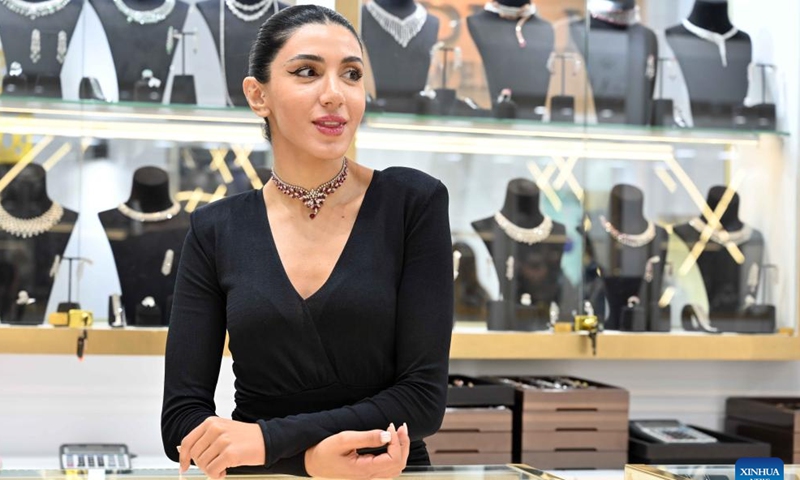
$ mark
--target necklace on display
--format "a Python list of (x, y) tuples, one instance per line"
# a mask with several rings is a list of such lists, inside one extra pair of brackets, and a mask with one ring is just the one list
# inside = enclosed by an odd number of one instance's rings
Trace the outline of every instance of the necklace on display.
[(123, 203), (118, 206), (118, 210), (127, 217), (140, 222), (153, 222), (169, 220), (175, 216), (181, 211), (181, 207), (179, 203), (175, 202), (168, 209), (155, 212), (141, 212), (133, 209), (126, 204)]
[[(716, 243), (724, 246), (730, 243), (740, 245), (750, 240), (753, 232), (752, 227), (745, 225), (739, 230), (731, 232), (727, 231), (722, 227), (718, 226), (712, 230), (709, 238)], [(708, 224), (699, 217), (689, 220), (689, 225), (693, 227), (697, 232), (701, 234), (709, 228)]]
[(633, 8), (628, 9), (622, 8), (620, 4), (612, 0), (589, 0), (587, 7), (589, 14), (594, 18), (618, 26), (628, 26), (636, 24), (640, 21), (639, 9), (638, 5)]
[(601, 223), (605, 231), (617, 242), (623, 245), (634, 248), (641, 247), (653, 241), (656, 235), (655, 223), (648, 221), (646, 229), (642, 233), (636, 234), (629, 234), (621, 232), (610, 223), (602, 214), (600, 217)]
[(496, 212), (494, 218), (498, 225), (508, 237), (517, 242), (532, 245), (541, 242), (551, 234), (553, 225), (552, 219), (548, 216), (544, 215), (542, 222), (538, 225), (532, 228), (526, 228), (520, 227), (513, 223), (500, 212)]
[(484, 10), (498, 15), (501, 19), (518, 20), (515, 27), (515, 34), (520, 48), (524, 48), (527, 44), (522, 33), (522, 28), (525, 22), (535, 15), (537, 11), (536, 6), (531, 3), (518, 7), (511, 7), (503, 5), (496, 1), (485, 3)]
[(708, 41), (717, 45), (718, 47), (723, 67), (727, 67), (727, 58), (726, 41), (733, 37), (738, 33), (738, 29), (734, 27), (729, 31), (723, 34), (721, 34), (707, 30), (692, 23), (687, 19), (683, 19), (682, 25), (691, 33), (700, 38)]
[(123, 0), (113, 0), (116, 7), (122, 14), (126, 16), (128, 22), (131, 23), (135, 22), (141, 25), (160, 23), (166, 19), (172, 12), (176, 4), (176, 0), (164, 0), (163, 4), (156, 8), (151, 10), (145, 11), (134, 10), (126, 5)]
[(72, 0), (51, 0), (33, 3), (20, 0), (0, 0), (3, 5), (11, 11), (20, 15), (28, 17), (31, 20), (53, 14), (63, 9)]
[(375, 0), (366, 4), (366, 9), (376, 21), (382, 29), (388, 33), (394, 40), (405, 49), (410, 42), (422, 29), (427, 19), (428, 14), (426, 9), (421, 4), (416, 4), (416, 9), (412, 14), (405, 18), (401, 19), (382, 8)]
[(313, 211), (309, 216), (312, 220), (316, 217), (328, 196), (332, 194), (343, 184), (347, 177), (348, 173), (348, 168), (347, 159), (345, 156), (339, 173), (330, 180), (311, 190), (284, 182), (276, 173), (274, 168), (272, 174), (272, 180), (279, 191), (291, 197), (301, 200), (306, 207)]
[(27, 219), (18, 218), (13, 216), (0, 205), (0, 229), (9, 233), (14, 236), (22, 238), (30, 238), (39, 235), (48, 231), (61, 221), (64, 211), (62, 206), (53, 201), (51, 207), (40, 216)]
[(260, 0), (259, 2), (252, 4), (247, 4), (234, 0), (225, 0), (226, 5), (232, 14), (238, 18), (246, 22), (251, 22), (259, 19), (267, 13), (272, 6), (275, 0)]

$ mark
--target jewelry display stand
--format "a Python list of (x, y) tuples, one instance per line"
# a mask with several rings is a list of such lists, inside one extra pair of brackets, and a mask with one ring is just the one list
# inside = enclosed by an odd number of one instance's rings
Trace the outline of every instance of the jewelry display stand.
[(177, 44), (173, 43), (173, 48), (169, 50), (170, 41), (175, 42), (171, 35), (176, 31), (182, 31), (189, 7), (186, 3), (176, 0), (140, 0), (135, 3), (135, 10), (126, 3), (132, 0), (88, 0), (96, 11), (104, 29), (112, 55), (118, 84), (120, 101), (161, 102)]
[(574, 76), (580, 62), (572, 53), (555, 53), (554, 51), (548, 64), (551, 74), (554, 74), (556, 66), (552, 64), (556, 62), (560, 65), (560, 90), (559, 95), (552, 96), (550, 100), (550, 121), (562, 123), (575, 123), (575, 97), (566, 94), (567, 63), (569, 59), (573, 64), (572, 73)]
[[(502, 18), (499, 14), (484, 10), (467, 17), (468, 30), (481, 56), (489, 88), (489, 95), (495, 107), (503, 89), (510, 89), (517, 107), (517, 118), (541, 120), (544, 114), (550, 79), (547, 63), (555, 43), (555, 36), (552, 24), (535, 14), (528, 17), (520, 27), (521, 42), (515, 32), (515, 27), (523, 18)], [(496, 3), (512, 9), (535, 8), (528, 0), (502, 0)]]
[[(176, 274), (185, 237), (190, 226), (189, 216), (170, 195), (169, 178), (165, 171), (156, 167), (141, 167), (134, 172), (130, 198), (118, 208), (99, 213), (99, 218), (109, 240), (121, 287), (121, 300), (124, 307), (128, 325), (139, 326), (168, 325)], [(160, 312), (160, 321), (156, 324), (152, 313), (156, 307)]]
[(425, 89), (431, 62), (431, 50), (436, 43), (439, 31), (439, 18), (427, 13), (424, 7), (412, 0), (372, 0), (361, 8), (361, 36), (368, 54), (376, 89), (377, 97), (370, 104), (370, 110), (391, 112), (414, 113), (418, 107), (415, 101), (420, 92)]
[(47, 193), (45, 169), (37, 164), (28, 164), (0, 193), (0, 278), (0, 321), (14, 325), (41, 324), (45, 321), (46, 308), (60, 264), (78, 217), (77, 213), (63, 207), (49, 198)]
[(670, 316), (669, 307), (661, 308), (658, 304), (661, 295), (668, 240), (668, 232), (645, 218), (643, 213), (644, 195), (640, 189), (631, 185), (620, 184), (613, 187), (610, 193), (608, 213), (591, 218), (591, 227), (585, 237), (590, 264), (585, 267), (588, 298), (606, 330), (645, 331), (670, 331)]
[(682, 24), (666, 29), (666, 38), (680, 66), (688, 90), (694, 127), (709, 128), (747, 128), (747, 120), (743, 110), (748, 88), (748, 70), (752, 57), (752, 43), (748, 34), (735, 28), (728, 17), (728, 1), (696, 0), (692, 12)]
[(454, 297), (454, 303), (455, 321), (485, 321), (487, 302), (489, 298), (488, 293), (478, 280), (475, 251), (467, 244), (462, 242), (457, 242), (453, 245), (455, 270)]
[(490, 253), (500, 284), (500, 299), (489, 301), (487, 307), (488, 313), (487, 322), (489, 330), (522, 330), (526, 331), (547, 330), (550, 326), (551, 304), (562, 304), (562, 284), (564, 280), (561, 270), (561, 259), (567, 239), (565, 225), (554, 222), (539, 210), (540, 190), (532, 181), (520, 178), (509, 181), (503, 208), (493, 216), (472, 222), (472, 227), (479, 235)]
[(24, 75), (25, 82), (15, 83), (16, 88), (11, 91), (4, 85), (3, 93), (16, 95), (63, 98), (60, 76), (67, 53), (71, 46), (71, 40), (82, 9), (82, 1), (62, 0), (58, 2), (3, 2), (0, 6), (0, 41), (2, 45), (6, 65), (10, 66), (16, 64), (20, 75)]
[(197, 3), (197, 7), (208, 26), (213, 38), (221, 61), (226, 83), (229, 104), (234, 106), (247, 107), (248, 103), (242, 88), (243, 79), (248, 75), (249, 47), (256, 40), (259, 28), (263, 23), (278, 11), (287, 8), (288, 5), (276, 0), (205, 0)]
[[(757, 300), (765, 269), (764, 260), (765, 244), (763, 234), (741, 221), (738, 216), (740, 200), (739, 195), (735, 193), (719, 221), (721, 228), (708, 229), (710, 236), (696, 262), (702, 276), (708, 300), (708, 309), (702, 306), (689, 305), (682, 313), (683, 327), (688, 330), (706, 330), (723, 332), (772, 333), (775, 328), (775, 306), (759, 304)], [(697, 217), (688, 223), (676, 226), (673, 230), (691, 250), (700, 241), (702, 232), (708, 227), (708, 219)], [(726, 192), (726, 187), (716, 186), (709, 190), (707, 200), (710, 210), (715, 210)], [(742, 257), (739, 261), (735, 258), (737, 250)], [(764, 295), (765, 302), (770, 300)], [(707, 317), (707, 322), (702, 321)]]
[[(570, 24), (570, 34), (584, 57), (591, 86), (598, 123), (620, 123), (646, 126), (650, 121), (658, 55), (658, 43), (654, 32), (638, 22), (638, 10), (634, 0), (614, 0), (600, 2), (601, 7), (593, 6), (593, 2), (589, 1), (589, 30), (587, 35), (585, 19)], [(613, 11), (608, 5), (614, 6)]]

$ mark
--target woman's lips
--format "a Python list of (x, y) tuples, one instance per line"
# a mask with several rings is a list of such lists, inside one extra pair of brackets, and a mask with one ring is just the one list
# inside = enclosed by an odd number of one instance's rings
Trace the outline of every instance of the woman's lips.
[(338, 136), (343, 134), (346, 123), (347, 122), (335, 120), (318, 120), (313, 122), (316, 127), (318, 131), (325, 135), (334, 136)]

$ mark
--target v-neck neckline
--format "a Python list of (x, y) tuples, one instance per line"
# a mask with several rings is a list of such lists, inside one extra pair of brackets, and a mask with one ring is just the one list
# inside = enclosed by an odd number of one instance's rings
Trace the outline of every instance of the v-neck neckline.
[(347, 239), (335, 262), (333, 267), (322, 284), (307, 297), (303, 297), (290, 279), (282, 260), (272, 232), (272, 227), (269, 220), (266, 203), (261, 189), (254, 190), (257, 194), (260, 205), (259, 212), (266, 230), (266, 234), (269, 250), (275, 261), (283, 279), (299, 301), (304, 304), (308, 303), (321, 293), (331, 284), (348, 252), (353, 239), (361, 228), (362, 219), (365, 215), (365, 209), (371, 208), (370, 193), (373, 189), (380, 171), (375, 169), (366, 190), (354, 222)]

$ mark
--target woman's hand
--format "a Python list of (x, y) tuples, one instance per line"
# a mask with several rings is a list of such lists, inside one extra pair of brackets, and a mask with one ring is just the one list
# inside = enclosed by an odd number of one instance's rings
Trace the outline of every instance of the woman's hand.
[(225, 478), (226, 468), (245, 465), (263, 465), (266, 459), (264, 440), (259, 424), (245, 423), (217, 417), (210, 417), (184, 437), (179, 448), (181, 474), (189, 468), (191, 459), (208, 476), (214, 479)]
[[(410, 440), (408, 434), (408, 428), (405, 424), (397, 430), (392, 423), (387, 431), (376, 430), (363, 432), (357, 431), (344, 431), (329, 437), (305, 452), (305, 465), (307, 473), (313, 477), (353, 479), (393, 478), (399, 476), (406, 465), (410, 448)], [(356, 449), (381, 447), (387, 445), (387, 452), (379, 455), (359, 455)]]

